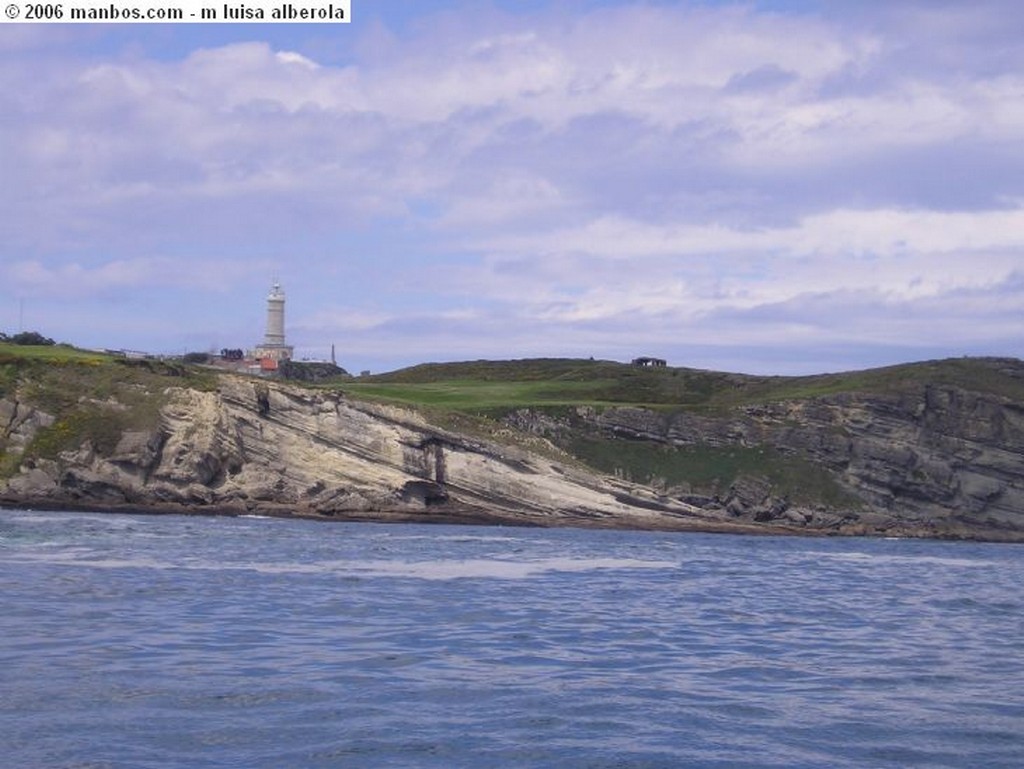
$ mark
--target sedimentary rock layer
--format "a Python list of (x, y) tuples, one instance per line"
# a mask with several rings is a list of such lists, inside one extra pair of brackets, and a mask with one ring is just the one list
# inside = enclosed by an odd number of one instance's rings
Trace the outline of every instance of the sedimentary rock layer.
[[(9, 504), (291, 514), (343, 518), (486, 521), (534, 525), (576, 524), (652, 528), (716, 527), (729, 524), (724, 516), (593, 473), (568, 460), (561, 462), (511, 446), (467, 437), (432, 426), (413, 410), (350, 400), (344, 394), (224, 376), (216, 393), (181, 388), (170, 391), (157, 430), (124, 432), (111, 452), (103, 454), (90, 441), (53, 459), (26, 462), (3, 489), (2, 500)], [(53, 423), (52, 416), (33, 411), (35, 424)], [(7, 401), (7, 411), (31, 408)]]

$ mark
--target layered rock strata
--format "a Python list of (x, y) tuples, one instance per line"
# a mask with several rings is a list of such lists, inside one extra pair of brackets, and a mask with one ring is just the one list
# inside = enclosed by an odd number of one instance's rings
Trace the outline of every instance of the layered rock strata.
[[(0, 482), (0, 505), (213, 513), (296, 515), (355, 520), (403, 520), (684, 529), (922, 536), (1024, 541), (1024, 404), (1010, 397), (939, 383), (900, 387), (880, 394), (849, 392), (748, 405), (715, 414), (623, 407), (522, 410), (509, 414), (504, 428), (485, 437), (435, 426), (414, 410), (352, 399), (340, 392), (224, 375), (215, 392), (176, 387), (154, 395), (163, 405), (153, 429), (126, 429), (90, 435), (63, 452), (32, 451), (38, 440), (63, 430), (68, 415), (48, 413), (27, 398), (10, 393), (0, 401), (0, 455), (8, 477)], [(723, 488), (631, 480), (628, 473), (601, 475), (556, 448), (568, 448), (583, 435), (607, 440), (612, 449), (638, 443), (680, 453), (697, 448), (763, 450), (801, 461), (842, 490), (841, 501), (796, 499), (765, 475), (743, 473)], [(128, 407), (113, 398), (86, 403), (92, 417), (122, 413)], [(1001, 376), (1024, 376), (1021, 363), (993, 361)]]
[[(347, 399), (344, 394), (224, 376), (216, 393), (179, 388), (168, 391), (159, 429), (123, 432), (112, 451), (102, 453), (89, 441), (52, 459), (27, 460), (0, 491), (0, 502), (19, 505), (204, 512), (283, 514), (352, 519), (470, 521), (539, 525), (631, 526), (641, 528), (716, 528), (730, 525), (725, 516), (591, 472), (570, 461), (561, 462), (511, 446), (470, 438), (431, 426), (415, 411)], [(35, 414), (21, 424), (49, 425), (54, 418), (8, 400), (1, 414), (18, 410)], [(23, 445), (31, 438), (31, 428), (17, 433)]]
[(762, 477), (740, 477), (727, 489), (711, 495), (688, 487), (664, 490), (664, 494), (710, 510), (724, 510), (731, 518), (850, 533), (979, 538), (1002, 540), (1024, 540), (1024, 405), (1010, 399), (951, 386), (927, 385), (913, 390), (883, 394), (842, 393), (806, 400), (773, 402), (740, 408), (727, 416), (711, 416), (682, 412), (668, 413), (642, 408), (577, 409), (568, 418), (521, 410), (508, 419), (510, 424), (565, 444), (572, 435), (589, 434), (612, 440), (648, 443), (682, 449), (701, 446), (719, 449), (765, 447), (825, 469), (848, 496), (849, 504), (839, 507), (794, 504)]

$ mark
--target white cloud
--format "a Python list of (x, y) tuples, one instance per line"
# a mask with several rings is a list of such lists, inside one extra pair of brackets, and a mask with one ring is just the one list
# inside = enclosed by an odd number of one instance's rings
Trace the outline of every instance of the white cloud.
[(479, 229), (510, 222), (520, 221), (525, 217), (547, 218), (553, 212), (566, 207), (569, 203), (564, 192), (545, 178), (512, 170), (508, 175), (492, 176), (486, 180), (486, 185), (476, 197), (463, 196), (455, 199), (438, 223), (450, 230), (461, 228)]
[(16, 261), (0, 266), (0, 278), (11, 291), (19, 295), (79, 298), (103, 298), (128, 290), (135, 292), (147, 290), (182, 289), (200, 293), (223, 293), (231, 290), (232, 283), (257, 268), (267, 271), (272, 267), (264, 261), (237, 261), (218, 259), (203, 259), (182, 264), (182, 260), (171, 257), (139, 257), (128, 259), (115, 259), (91, 264), (75, 261), (49, 263), (37, 259)]
[(380, 327), (396, 317), (392, 314), (371, 310), (356, 310), (349, 308), (330, 307), (316, 311), (301, 318), (300, 322), (302, 327), (308, 332), (326, 331), (330, 333), (366, 331)]
[(739, 229), (722, 225), (689, 225), (657, 224), (605, 215), (578, 227), (523, 236), (514, 235), (482, 241), (479, 246), (493, 252), (542, 254), (582, 253), (611, 258), (632, 258), (648, 256), (682, 256), (718, 254), (761, 254), (767, 257), (787, 254), (795, 257), (819, 254), (871, 255), (877, 257), (895, 257), (915, 253), (969, 253), (1024, 248), (1024, 206), (1006, 210), (965, 212), (878, 209), (874, 210), (841, 209), (807, 216), (794, 226)]
[[(314, 48), (262, 40), (207, 45), (177, 57), (147, 57), (141, 48), (98, 54), (60, 31), (63, 48), (40, 46), (40, 36), (0, 31), (0, 159), (5, 179), (0, 188), (0, 271), (10, 292), (72, 296), (262, 281), (272, 267), (290, 259), (321, 285), (340, 262), (356, 264), (345, 276), (373, 286), (340, 311), (329, 286), (315, 286), (324, 299), (302, 315), (307, 333), (386, 334), (393, 344), (415, 344), (429, 328), (443, 328), (453, 350), (486, 343), (467, 326), (573, 348), (626, 337), (671, 339), (672, 329), (719, 339), (824, 338), (841, 326), (820, 320), (830, 307), (805, 298), (827, 296), (848, 309), (850, 335), (867, 332), (902, 304), (937, 320), (979, 318), (970, 339), (1006, 335), (992, 311), (1024, 266), (1024, 166), (1018, 148), (1024, 133), (1024, 46), (1004, 29), (1006, 7), (876, 3), (859, 15), (760, 13), (752, 6), (624, 3), (585, 12), (466, 12), (397, 32), (373, 33), (380, 46), (339, 63)], [(765, 326), (749, 320), (755, 313), (785, 306), (787, 320)], [(700, 325), (728, 317), (714, 333)]]

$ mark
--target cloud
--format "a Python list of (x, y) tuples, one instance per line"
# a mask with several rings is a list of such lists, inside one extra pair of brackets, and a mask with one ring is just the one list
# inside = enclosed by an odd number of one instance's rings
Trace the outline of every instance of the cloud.
[(48, 263), (37, 259), (15, 261), (0, 267), (0, 277), (6, 286), (19, 296), (43, 296), (51, 298), (103, 298), (128, 291), (135, 292), (168, 289), (188, 290), (203, 293), (224, 293), (230, 291), (235, 282), (247, 275), (256, 267), (269, 270), (269, 265), (242, 261), (208, 259), (189, 264), (188, 270), (183, 270), (181, 260), (169, 257), (139, 257), (86, 264), (76, 261)]
[[(408, 11), (418, 23), (351, 25), (343, 34), (365, 37), (332, 57), (329, 45), (275, 40), (273, 28), (251, 28), (252, 40), (198, 38), (182, 55), (148, 56), (145, 29), (138, 45), (103, 51), (101, 32), (0, 32), (0, 224), (6, 234), (0, 252), (5, 295), (61, 296), (100, 316), (99, 298), (122, 292), (186, 292), (226, 286), (256, 294), (224, 298), (226, 315), (257, 305), (271, 272), (284, 273), (297, 331), (312, 348), (338, 336), (366, 354), (383, 348), (407, 363), (428, 343), (435, 356), (518, 350), (620, 352), (641, 343), (678, 350), (681, 337), (737, 347), (756, 343), (776, 348), (864, 339), (887, 345), (883, 330), (926, 346), (928, 319), (945, 328), (953, 317), (971, 329), (945, 335), (971, 349), (1010, 348), (1002, 307), (1024, 265), (1024, 159), (1024, 49), (1012, 31), (1021, 14), (1014, 4), (897, 3), (838, 4), (822, 0), (817, 13), (763, 12), (751, 4), (607, 3), (582, 11), (539, 5), (512, 13), (468, 3), (457, 13)], [(189, 333), (202, 334), (207, 315), (195, 316)]]
[[(870, 291), (891, 299), (910, 299), (996, 285), (1024, 266), (1024, 208), (1001, 211), (948, 213), (929, 211), (835, 211), (809, 216), (793, 227), (742, 230), (719, 226), (661, 226), (606, 216), (577, 228), (484, 242), (479, 245), (493, 255), (491, 275), (480, 275), (477, 290), (503, 294), (511, 282), (515, 290), (525, 290), (515, 283), (536, 282), (530, 296), (544, 295), (544, 284), (574, 286), (583, 293), (559, 303), (571, 315), (615, 314), (654, 307), (673, 301), (689, 315), (718, 305), (745, 306), (778, 301), (804, 293), (852, 289)], [(519, 260), (516, 282), (500, 271)], [(570, 265), (561, 275), (553, 272), (552, 264)], [(534, 261), (523, 262), (522, 254), (536, 255)]]

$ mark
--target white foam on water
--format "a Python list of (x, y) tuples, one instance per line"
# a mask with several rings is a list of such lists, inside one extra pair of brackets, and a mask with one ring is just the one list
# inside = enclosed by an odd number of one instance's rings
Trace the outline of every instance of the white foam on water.
[(387, 534), (382, 537), (389, 542), (399, 542), (423, 540), (434, 542), (442, 541), (467, 543), (490, 542), (503, 543), (524, 542), (524, 538), (511, 536), (466, 534), (432, 535), (401, 535)]
[(251, 571), (268, 575), (315, 574), (365, 578), (415, 578), (429, 580), (446, 580), (472, 578), (511, 579), (525, 579), (552, 572), (583, 572), (599, 570), (674, 569), (679, 567), (679, 562), (618, 558), (557, 558), (534, 560), (477, 559), (412, 561), (369, 560), (267, 563), (229, 563), (210, 561), (171, 562), (150, 558), (97, 557), (98, 552), (90, 549), (72, 549), (46, 553), (24, 553), (0, 560), (10, 563), (31, 563), (103, 569), (146, 569), (200, 571)]
[(83, 520), (87, 521), (102, 520), (93, 515), (81, 513), (38, 512), (19, 510), (14, 511), (5, 511), (3, 517), (7, 520), (19, 523), (45, 524), (52, 523), (67, 523), (74, 515), (74, 520)]
[(816, 553), (815, 558), (830, 558), (837, 560), (868, 565), (876, 565), (893, 564), (902, 565), (913, 564), (950, 566), (959, 567), (989, 567), (997, 565), (994, 561), (988, 560), (919, 555), (903, 555), (860, 553)]
[(345, 569), (353, 575), (364, 577), (401, 577), (434, 580), (445, 580), (469, 578), (523, 579), (551, 572), (584, 572), (598, 570), (644, 569), (678, 569), (679, 563), (675, 561), (653, 561), (637, 559), (602, 558), (553, 558), (549, 559), (516, 561), (512, 560), (480, 559), (416, 561), (370, 561), (345, 563)]

